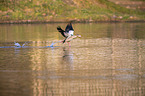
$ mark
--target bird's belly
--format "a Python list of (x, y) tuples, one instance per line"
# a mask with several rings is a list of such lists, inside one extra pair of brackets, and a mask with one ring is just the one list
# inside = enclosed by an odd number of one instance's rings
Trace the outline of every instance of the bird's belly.
[(72, 37), (74, 33), (74, 31), (72, 30), (70, 30), (69, 33)]

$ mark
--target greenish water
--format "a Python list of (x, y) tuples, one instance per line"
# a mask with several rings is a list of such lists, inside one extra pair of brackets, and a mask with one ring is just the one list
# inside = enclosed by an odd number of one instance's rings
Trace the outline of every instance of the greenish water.
[[(75, 39), (71, 42), (71, 47), (69, 47), (67, 43), (65, 44), (57, 43), (52, 47), (42, 47), (45, 46), (49, 46), (53, 42), (63, 40), (63, 37), (57, 32), (56, 27), (61, 26), (65, 29), (66, 24), (62, 23), (56, 24), (25, 24), (17, 25), (19, 24), (9, 25), (0, 25), (0, 90), (0, 96), (144, 96), (145, 94), (145, 28), (145, 23), (102, 23), (80, 24), (82, 23), (72, 24), (75, 30), (75, 34), (79, 34), (83, 37)], [(14, 46), (14, 41), (18, 42), (21, 44), (28, 42), (26, 45), (26, 48), (4, 48), (4, 46)]]

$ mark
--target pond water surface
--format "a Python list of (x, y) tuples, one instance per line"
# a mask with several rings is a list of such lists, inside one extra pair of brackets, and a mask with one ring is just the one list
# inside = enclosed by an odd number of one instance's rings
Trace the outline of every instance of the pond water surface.
[[(71, 43), (71, 47), (68, 46), (68, 44), (57, 43), (52, 47), (46, 47), (51, 45), (52, 42), (56, 42), (64, 39), (63, 38), (56, 29), (57, 26), (62, 26), (63, 29), (67, 25), (64, 23), (56, 23), (54, 24), (26, 24), (0, 25), (0, 96), (145, 96), (145, 23), (96, 23), (84, 24), (80, 23), (72, 24), (75, 30), (75, 34), (79, 34), (83, 37), (74, 39)], [(14, 45), (14, 41), (18, 42), (22, 45), (26, 42), (25, 47), (21, 48), (10, 47)]]

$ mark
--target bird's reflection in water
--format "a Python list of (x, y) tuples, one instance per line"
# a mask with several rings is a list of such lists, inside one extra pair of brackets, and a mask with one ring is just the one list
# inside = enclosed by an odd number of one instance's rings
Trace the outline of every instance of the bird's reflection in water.
[(70, 47), (64, 47), (63, 50), (64, 54), (63, 52), (63, 64), (66, 64), (67, 68), (67, 69), (74, 70), (73, 64), (73, 60), (74, 58), (73, 53)]
[(14, 53), (17, 57), (18, 56), (20, 55), (20, 49), (13, 49), (15, 50)]

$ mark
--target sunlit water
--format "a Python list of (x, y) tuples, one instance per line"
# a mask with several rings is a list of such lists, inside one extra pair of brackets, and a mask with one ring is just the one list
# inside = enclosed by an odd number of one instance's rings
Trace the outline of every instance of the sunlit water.
[[(79, 34), (83, 37), (75, 39), (71, 42), (71, 47), (69, 47), (67, 43), (63, 44), (59, 42), (52, 47), (48, 47), (53, 43), (63, 40), (63, 37), (57, 32), (56, 27), (61, 25), (63, 29), (67, 24), (61, 23), (57, 24), (32, 24), (16, 25), (18, 24), (10, 25), (0, 25), (0, 96), (145, 96), (145, 23), (113, 23), (79, 24), (72, 24), (75, 30), (75, 34)], [(14, 48), (14, 41), (20, 43), (21, 45), (27, 42), (26, 47)]]

